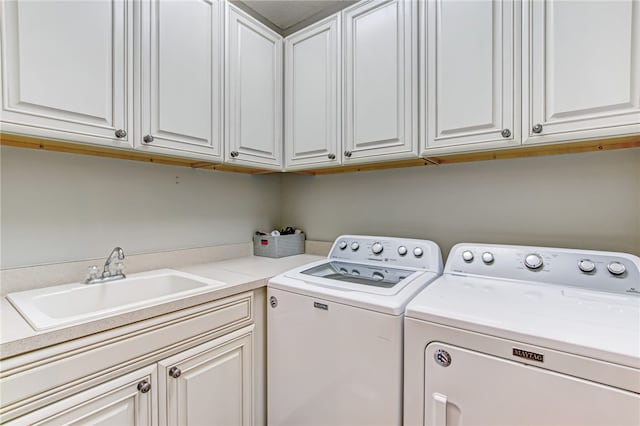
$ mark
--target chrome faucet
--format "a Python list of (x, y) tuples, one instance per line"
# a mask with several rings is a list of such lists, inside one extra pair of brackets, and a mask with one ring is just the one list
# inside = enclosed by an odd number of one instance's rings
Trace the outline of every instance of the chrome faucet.
[[(127, 278), (123, 272), (124, 264), (120, 261), (124, 260), (125, 256), (123, 249), (119, 247), (115, 247), (106, 260), (103, 269), (101, 276), (98, 275), (98, 267), (94, 265), (90, 267), (85, 283), (86, 284), (90, 284), (107, 282)], [(116, 256), (119, 262), (116, 262), (116, 269), (115, 273), (111, 273), (111, 264)]]

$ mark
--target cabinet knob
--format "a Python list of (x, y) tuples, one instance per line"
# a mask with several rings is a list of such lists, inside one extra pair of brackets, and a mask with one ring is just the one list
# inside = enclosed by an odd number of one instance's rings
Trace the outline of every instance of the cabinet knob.
[(118, 138), (123, 138), (127, 136), (127, 132), (123, 129), (119, 129), (115, 131), (115, 136)]
[(511, 131), (508, 129), (503, 129), (501, 133), (502, 137), (507, 138), (509, 138), (511, 135)]
[(139, 382), (137, 386), (137, 389), (142, 393), (146, 393), (150, 391), (151, 389), (151, 384), (146, 380), (142, 380), (144, 381)]
[(143, 138), (143, 140), (145, 143), (149, 143), (153, 142), (154, 139), (153, 136), (149, 135), (145, 135)]
[(237, 151), (231, 151), (230, 154), (231, 157), (234, 158), (238, 157), (239, 156), (239, 152)]
[(329, 155), (328, 153), (328, 157), (330, 160), (334, 160), (336, 158), (335, 154), (331, 153)]
[(172, 367), (169, 371), (168, 373), (171, 377), (176, 378), (180, 377), (181, 375), (181, 370), (177, 367)]
[(544, 127), (540, 124), (535, 124), (532, 129), (533, 133), (534, 133), (538, 134), (542, 132), (543, 128)]
[(352, 152), (350, 151), (345, 151), (344, 154), (345, 157), (350, 158), (352, 156)]

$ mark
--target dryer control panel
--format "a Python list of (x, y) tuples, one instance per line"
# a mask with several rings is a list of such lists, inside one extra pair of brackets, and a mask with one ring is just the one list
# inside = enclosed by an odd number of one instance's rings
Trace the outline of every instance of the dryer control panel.
[(442, 273), (442, 258), (439, 246), (431, 240), (425, 240), (378, 236), (344, 235), (336, 238), (329, 255), (329, 259), (355, 263), (385, 265), (395, 267), (408, 267), (426, 270), (438, 273)]
[(445, 269), (445, 274), (485, 276), (489, 278), (530, 281), (618, 293), (624, 293), (640, 296), (640, 258), (626, 253), (564, 249), (556, 248), (463, 243), (452, 247)]

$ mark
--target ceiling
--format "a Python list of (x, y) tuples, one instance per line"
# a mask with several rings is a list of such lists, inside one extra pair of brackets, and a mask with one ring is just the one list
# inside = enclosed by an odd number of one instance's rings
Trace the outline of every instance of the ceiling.
[(354, 3), (356, 0), (241, 0), (239, 1), (263, 17), (284, 33), (289, 32), (300, 24), (308, 24), (325, 17)]

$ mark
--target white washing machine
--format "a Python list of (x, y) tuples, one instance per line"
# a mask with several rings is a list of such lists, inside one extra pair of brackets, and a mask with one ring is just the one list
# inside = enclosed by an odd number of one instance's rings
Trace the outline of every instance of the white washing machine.
[(405, 323), (405, 425), (640, 425), (640, 258), (628, 254), (551, 248), (471, 244), (458, 244), (451, 250), (443, 275), (418, 295), (407, 307)]
[(344, 235), (335, 240), (328, 258), (287, 272), (271, 279), (268, 287), (267, 342), (268, 422), (269, 426), (288, 425), (350, 425), (400, 425), (402, 420), (403, 313), (409, 300), (442, 273), (442, 259), (439, 247), (432, 241), (383, 237)]

